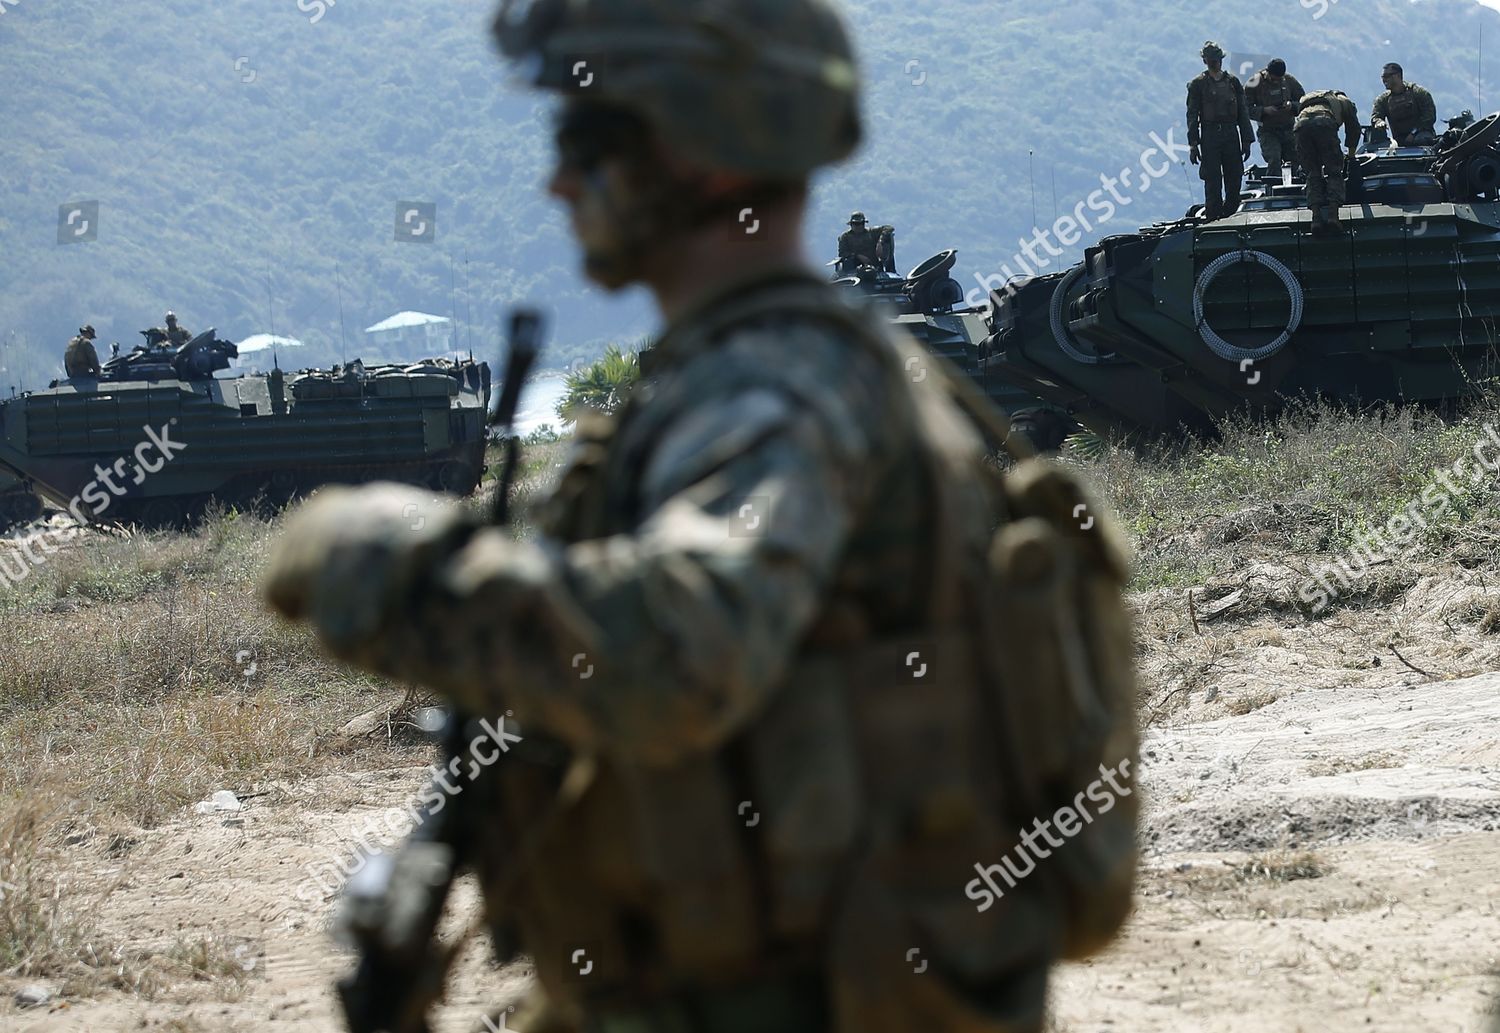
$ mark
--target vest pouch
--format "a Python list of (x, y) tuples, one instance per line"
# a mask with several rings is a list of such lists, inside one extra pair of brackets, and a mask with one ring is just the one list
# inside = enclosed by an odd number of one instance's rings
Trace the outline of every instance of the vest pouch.
[(793, 940), (820, 933), (827, 920), (831, 899), (839, 884), (863, 817), (859, 770), (848, 703), (848, 669), (838, 655), (812, 653), (799, 658), (762, 718), (752, 727), (744, 747), (749, 769), (750, 799), (735, 805), (746, 826), (753, 829), (765, 861), (764, 871), (769, 884), (769, 923), (774, 935)]
[(742, 799), (731, 787), (721, 755), (705, 753), (667, 768), (622, 767), (649, 894), (648, 912), (665, 969), (686, 981), (742, 976), (763, 953), (760, 923), (756, 915), (755, 882), (748, 859), (745, 820), (738, 809)]
[(1204, 121), (1223, 123), (1232, 123), (1237, 121), (1237, 100), (1233, 86), (1227, 76), (1215, 82), (1211, 79), (1207, 80), (1208, 84), (1203, 111)]
[(1017, 468), (1006, 482), (1016, 519), (996, 533), (990, 555), (992, 626), (995, 632), (988, 644), (989, 680), (1008, 740), (1004, 746), (1022, 810), (1015, 814), (1019, 828), (1047, 820), (1066, 838), (1038, 867), (1038, 876), (1058, 883), (1067, 916), (1064, 957), (1089, 956), (1113, 938), (1130, 912), (1136, 865), (1135, 835), (1140, 799), (1133, 786), (1137, 747), (1133, 634), (1121, 591), (1126, 571), (1122, 551), (1106, 522), (1089, 515), (1092, 508), (1074, 477), (1057, 467), (1034, 462)]

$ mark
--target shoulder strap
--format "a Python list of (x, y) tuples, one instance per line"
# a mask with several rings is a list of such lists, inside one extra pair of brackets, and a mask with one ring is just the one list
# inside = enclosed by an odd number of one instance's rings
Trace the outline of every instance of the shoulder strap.
[(968, 376), (943, 357), (925, 349), (905, 335), (876, 324), (874, 316), (823, 284), (815, 281), (788, 281), (785, 285), (760, 290), (715, 312), (698, 330), (711, 338), (739, 324), (779, 312), (792, 312), (805, 317), (830, 321), (851, 331), (854, 338), (885, 361), (900, 357), (900, 347), (893, 351), (889, 346), (893, 340), (919, 353), (930, 370), (940, 375), (940, 382), (956, 405), (981, 429), (983, 436), (1018, 462), (1036, 454), (1028, 442), (1010, 433), (1010, 418), (983, 394)]

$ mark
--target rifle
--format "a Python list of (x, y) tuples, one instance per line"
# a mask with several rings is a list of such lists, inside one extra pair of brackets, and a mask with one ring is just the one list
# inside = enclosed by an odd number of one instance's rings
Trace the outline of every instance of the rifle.
[[(436, 784), (423, 794), (424, 804), (415, 830), (393, 855), (372, 855), (347, 883), (338, 921), (342, 940), (361, 954), (355, 971), (336, 986), (351, 1033), (431, 1033), (426, 1015), (441, 997), (448, 970), (468, 937), (446, 948), (433, 947), (437, 929), (454, 881), (472, 858), (475, 830), (489, 799), (485, 768), (469, 775), (464, 764), (451, 764), (479, 733), (469, 716), (450, 711), (443, 729), (444, 764), (457, 791)], [(493, 515), (494, 523), (504, 527), (510, 520), (508, 497), (520, 455), (513, 428), (522, 388), (539, 353), (543, 319), (535, 310), (519, 309), (512, 314), (506, 372), (502, 393), (489, 425), (505, 429), (506, 449)]]

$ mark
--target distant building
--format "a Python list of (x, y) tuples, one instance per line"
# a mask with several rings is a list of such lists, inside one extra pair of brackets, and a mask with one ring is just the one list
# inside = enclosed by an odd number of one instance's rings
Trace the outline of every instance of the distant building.
[(415, 311), (402, 311), (366, 329), (371, 354), (414, 358), (445, 355), (454, 351), (452, 322), (449, 318)]
[[(281, 352), (285, 349), (303, 347), (303, 341), (293, 338), (263, 333), (253, 335), (237, 342), (238, 358), (231, 361), (231, 369), (269, 369), (273, 364), (273, 354), (279, 359)], [(292, 360), (292, 368), (296, 368), (296, 360)]]

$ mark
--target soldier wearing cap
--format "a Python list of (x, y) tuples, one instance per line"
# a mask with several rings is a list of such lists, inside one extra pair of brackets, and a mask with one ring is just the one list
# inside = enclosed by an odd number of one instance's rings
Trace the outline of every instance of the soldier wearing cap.
[[(1313, 233), (1342, 231), (1338, 213), (1346, 198), (1345, 156), (1354, 157), (1360, 136), (1361, 128), (1355, 104), (1342, 91), (1324, 90), (1308, 94), (1302, 98), (1293, 128), (1300, 160), (1305, 173), (1307, 201), (1313, 213)], [(1340, 149), (1338, 135), (1339, 127), (1344, 128), (1344, 149)]]
[(1436, 110), (1434, 98), (1425, 88), (1405, 81), (1402, 66), (1393, 62), (1385, 65), (1380, 79), (1387, 89), (1375, 100), (1372, 110), (1372, 126), (1388, 127), (1391, 137), (1397, 146), (1430, 146), (1436, 142)]
[(850, 217), (848, 230), (840, 236), (838, 243), (839, 271), (846, 273), (867, 267), (894, 272), (894, 259), (892, 243), (894, 228), (889, 226), (868, 228), (864, 212), (855, 211)]
[(65, 352), (65, 371), (68, 378), (92, 377), (97, 378), (102, 371), (94, 344), (95, 330), (90, 324), (80, 328), (78, 335), (70, 340)]
[(1199, 53), (1207, 69), (1187, 84), (1187, 122), (1191, 161), (1200, 166), (1200, 176), (1205, 186), (1204, 219), (1214, 220), (1233, 214), (1239, 207), (1245, 159), (1250, 156), (1254, 134), (1243, 86), (1236, 77), (1223, 69), (1224, 50), (1217, 44), (1209, 40)]
[(1298, 167), (1293, 125), (1304, 90), (1299, 81), (1287, 73), (1286, 61), (1277, 57), (1269, 62), (1266, 68), (1252, 76), (1244, 89), (1251, 119), (1259, 123), (1258, 138), (1269, 177), (1279, 180), (1283, 164), (1290, 164), (1295, 172)]
[[(984, 440), (958, 403), (960, 387), (885, 321), (846, 300), (799, 255), (810, 174), (849, 157), (861, 139), (858, 72), (846, 31), (829, 0), (725, 4), (691, 0), (505, 0), (494, 26), (502, 51), (533, 71), (535, 85), (560, 92), (551, 193), (568, 208), (588, 276), (607, 289), (647, 286), (665, 319), (653, 377), (612, 417), (580, 421), (572, 458), (524, 542), (460, 509), (434, 510), (427, 494), (391, 486), (327, 491), (288, 521), (267, 580), (267, 598), (283, 615), (312, 624), (331, 653), (367, 669), (432, 687), (475, 716), (515, 715), (525, 739), (494, 765), (500, 803), (479, 829), (485, 912), (502, 953), (523, 949), (534, 961), (538, 987), (511, 1021), (527, 1031), (967, 1031), (1040, 1033), (1066, 905), (1052, 878), (1038, 873), (984, 912), (963, 896), (978, 861), (1014, 839), (992, 802), (1016, 757), (975, 736), (975, 715), (988, 712), (971, 658), (982, 644), (962, 619), (1005, 505), (984, 486)], [(920, 640), (952, 642), (953, 660), (916, 695), (909, 686)], [(1070, 733), (1036, 728), (1038, 742)]]

